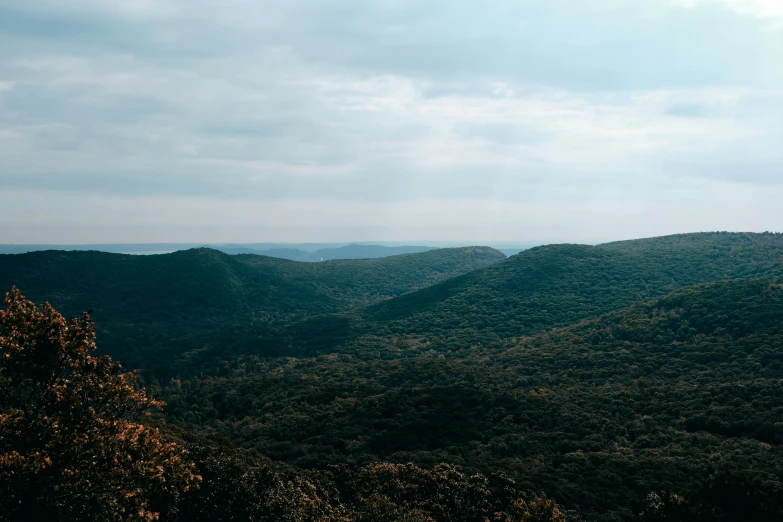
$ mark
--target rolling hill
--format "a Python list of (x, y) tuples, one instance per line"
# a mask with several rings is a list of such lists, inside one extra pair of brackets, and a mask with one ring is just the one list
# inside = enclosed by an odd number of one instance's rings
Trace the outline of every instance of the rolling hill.
[(664, 295), (685, 285), (726, 279), (783, 276), (783, 234), (726, 234), (716, 233), (673, 236), (594, 246), (578, 245), (552, 245), (533, 248), (495, 264), (406, 295), (346, 313), (309, 318), (289, 325), (286, 330), (266, 340), (267, 344), (292, 346), (299, 355), (329, 352), (386, 354), (395, 357), (423, 350), (449, 351), (468, 349), (484, 344), (513, 342), (516, 338), (572, 323)]
[[(658, 298), (570, 326), (523, 338), (512, 349), (477, 349), (462, 357), (424, 353), (411, 358), (363, 360), (349, 355), (326, 355), (313, 358), (238, 361), (225, 376), (181, 383), (165, 391), (170, 419), (183, 425), (220, 432), (239, 445), (254, 447), (266, 455), (308, 467), (347, 462), (365, 464), (381, 460), (430, 466), (445, 461), (478, 470), (503, 470), (525, 487), (541, 489), (569, 508), (577, 509), (589, 520), (628, 520), (634, 505), (652, 491), (671, 491), (691, 500), (703, 494), (716, 472), (727, 469), (753, 494), (768, 499), (752, 520), (777, 520), (762, 510), (782, 508), (776, 496), (783, 492), (783, 293), (783, 286), (772, 280), (732, 280), (688, 287)], [(732, 490), (725, 498), (752, 494)]]
[(656, 263), (664, 273), (670, 276), (681, 285), (689, 285), (704, 282), (740, 278), (766, 277), (783, 273), (783, 233), (740, 233), (714, 232), (704, 233), (682, 234), (602, 244), (599, 248), (638, 255)]
[(252, 350), (258, 332), (277, 322), (347, 309), (400, 295), (501, 260), (504, 256), (494, 249), (475, 247), (439, 250), (369, 260), (335, 261), (313, 264), (252, 255), (231, 256), (211, 249), (196, 249), (152, 256), (136, 256), (95, 252), (72, 252), (50, 251), (0, 256), (0, 286), (10, 289), (14, 284), (35, 301), (49, 301), (66, 315), (76, 315), (90, 308), (98, 325), (102, 349), (134, 368), (157, 368), (169, 376), (192, 371), (203, 364), (214, 365), (217, 353)]
[[(285, 503), (310, 499), (296, 487), (336, 501), (374, 521), (382, 513), (441, 513), (439, 520), (448, 520), (470, 503), (477, 510), (463, 520), (509, 507), (504, 491), (542, 492), (591, 521), (698, 521), (783, 520), (783, 244), (783, 235), (714, 233), (671, 236), (594, 246), (556, 245), (535, 248), (506, 259), (496, 250), (481, 248), (441, 250), (369, 260), (301, 263), (253, 255), (229, 255), (206, 248), (147, 258), (89, 252), (48, 252), (0, 257), (0, 283), (19, 285), (35, 300), (50, 300), (69, 316), (92, 307), (99, 329), (99, 346), (132, 365), (144, 368), (152, 393), (168, 402), (165, 418), (192, 450), (209, 488), (192, 496), (181, 512), (197, 518), (206, 509), (216, 514), (275, 509), (279, 492), (268, 488), (269, 480), (290, 477)], [(474, 498), (482, 490), (492, 502), (455, 503), (445, 515), (440, 500), (453, 498), (454, 487)], [(381, 506), (366, 496), (381, 489), (388, 492)], [(403, 506), (410, 492), (420, 503)], [(254, 450), (283, 463), (270, 464)]]

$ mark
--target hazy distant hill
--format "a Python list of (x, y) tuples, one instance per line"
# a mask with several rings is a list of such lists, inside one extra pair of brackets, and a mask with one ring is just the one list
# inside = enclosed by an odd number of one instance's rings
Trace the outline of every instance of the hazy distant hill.
[[(409, 358), (368, 360), (347, 356), (325, 356), (295, 360), (242, 360), (221, 377), (184, 384), (168, 396), (170, 417), (184, 425), (218, 430), (239, 444), (254, 447), (268, 456), (307, 466), (384, 460), (429, 465), (446, 460), (476, 469), (505, 471), (525, 486), (541, 489), (592, 520), (630, 520), (631, 508), (653, 491), (671, 491), (690, 499), (706, 495), (706, 501), (743, 513), (758, 513), (754, 520), (776, 520), (783, 485), (783, 424), (783, 286), (768, 280), (739, 280), (700, 285), (571, 326), (524, 339), (508, 350), (474, 348), (470, 353), (443, 358), (425, 351)], [(728, 472), (729, 485), (712, 484), (712, 474)]]
[(199, 244), (169, 243), (140, 243), (138, 244), (94, 244), (72, 245), (42, 244), (0, 244), (0, 254), (19, 254), (51, 250), (74, 251), (97, 251), (111, 253), (144, 254), (161, 254), (194, 248), (200, 246)]
[(152, 243), (150, 244), (107, 244), (85, 245), (22, 245), (0, 244), (0, 254), (16, 254), (51, 250), (74, 251), (95, 251), (113, 253), (142, 254), (163, 254), (196, 248), (211, 248), (231, 255), (246, 254), (262, 255), (298, 261), (315, 262), (339, 259), (365, 259), (385, 257), (402, 254), (426, 252), (438, 248), (429, 246), (393, 246), (360, 244), (338, 245), (329, 244), (311, 245), (255, 244), (205, 244), (183, 243)]
[(287, 248), (259, 249), (237, 246), (216, 247), (217, 249), (230, 254), (256, 254), (298, 261), (315, 262), (344, 259), (365, 259), (380, 258), (395, 255), (426, 252), (435, 249), (434, 247), (420, 246), (401, 246), (361, 245), (353, 244), (347, 246), (328, 248), (323, 248), (313, 251), (307, 251), (296, 248)]
[(102, 348), (132, 366), (147, 367), (170, 362), (185, 350), (191, 365), (196, 365), (195, 360), (208, 360), (214, 350), (236, 351), (243, 345), (252, 348), (255, 332), (273, 322), (346, 309), (400, 295), (501, 260), (504, 255), (493, 249), (477, 247), (439, 250), (367, 260), (302, 263), (262, 256), (246, 255), (231, 256), (211, 249), (198, 249), (153, 256), (135, 256), (94, 252), (70, 252), (52, 251), (0, 256), (0, 287), (18, 286), (33, 300), (51, 302), (67, 316), (91, 309), (99, 327)]
[(249, 254), (258, 255), (264, 255), (277, 258), (301, 261), (305, 261), (307, 259), (301, 259), (302, 257), (306, 257), (307, 253), (295, 248), (283, 248), (259, 249), (243, 246), (237, 246), (228, 245), (224, 246), (217, 246), (212, 248), (231, 255)]

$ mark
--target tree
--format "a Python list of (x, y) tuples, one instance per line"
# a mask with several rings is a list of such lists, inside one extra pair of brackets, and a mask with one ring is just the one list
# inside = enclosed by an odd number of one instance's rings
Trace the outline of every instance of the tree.
[(158, 430), (141, 424), (138, 419), (164, 404), (147, 396), (146, 391), (137, 387), (134, 373), (124, 373), (120, 364), (107, 357), (95, 357), (90, 354), (96, 348), (94, 324), (87, 313), (68, 321), (48, 303), (38, 308), (15, 288), (5, 297), (5, 310), (0, 311), (0, 474), (0, 520), (14, 521), (43, 520), (146, 521), (155, 519), (174, 505), (180, 493), (196, 485), (200, 479), (180, 446), (164, 440)]

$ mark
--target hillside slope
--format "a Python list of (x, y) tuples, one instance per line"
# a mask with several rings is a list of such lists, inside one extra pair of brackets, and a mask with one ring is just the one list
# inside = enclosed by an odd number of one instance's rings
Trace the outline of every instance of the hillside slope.
[(231, 353), (253, 348), (257, 334), (274, 322), (347, 309), (403, 294), (501, 260), (504, 256), (494, 249), (475, 247), (439, 250), (370, 260), (333, 261), (313, 264), (252, 255), (231, 256), (211, 249), (196, 249), (155, 256), (136, 256), (95, 252), (70, 252), (52, 251), (0, 256), (0, 287), (9, 289), (16, 284), (33, 301), (49, 301), (66, 315), (75, 315), (91, 308), (98, 327), (102, 349), (130, 366), (144, 368), (172, 366), (166, 373), (187, 372), (207, 364), (215, 364), (215, 353)]
[(599, 248), (620, 252), (630, 253), (642, 256), (658, 264), (662, 270), (680, 284), (685, 286), (698, 283), (727, 279), (777, 276), (783, 274), (783, 233), (737, 233), (715, 232), (682, 234), (601, 244)]
[(266, 340), (270, 345), (281, 344), (296, 346), (299, 354), (329, 352), (358, 353), (386, 353), (392, 356), (429, 349), (440, 351), (467, 349), (480, 344), (513, 342), (515, 338), (566, 325), (663, 295), (685, 285), (735, 278), (774, 277), (783, 275), (783, 234), (744, 234), (712, 233), (671, 236), (594, 246), (578, 245), (552, 245), (530, 249), (496, 264), (395, 299), (375, 304), (348, 314), (312, 318), (292, 325), (280, 336)]
[(608, 251), (585, 245), (551, 245), (531, 249), (495, 264), (406, 295), (357, 310), (352, 313), (312, 318), (290, 325), (284, 335), (284, 341), (269, 340), (300, 347), (302, 354), (329, 351), (353, 352), (370, 350), (395, 351), (389, 342), (399, 338), (421, 349), (454, 350), (513, 338), (568, 324), (655, 297), (676, 289), (678, 285), (653, 263), (633, 254)]
[[(766, 280), (739, 280), (689, 287), (644, 304), (640, 304), (568, 327), (524, 338), (513, 349), (475, 349), (466, 357), (443, 357), (428, 352), (407, 359), (365, 360), (341, 354), (302, 359), (238, 361), (223, 377), (186, 382), (166, 391), (170, 418), (184, 426), (220, 431), (238, 444), (254, 447), (266, 455), (310, 467), (342, 462), (368, 463), (383, 460), (429, 465), (445, 461), (483, 470), (502, 469), (526, 487), (540, 489), (593, 520), (626, 520), (634, 503), (653, 491), (673, 491), (689, 498), (695, 495), (715, 471), (727, 468), (760, 498), (773, 499), (783, 491), (783, 285)], [(760, 512), (750, 519), (776, 520)]]
[(553, 326), (567, 324), (585, 317), (597, 315), (609, 309), (622, 307), (674, 289), (677, 285), (660, 271), (656, 265), (636, 256), (605, 251), (585, 245), (552, 245), (531, 249), (495, 265), (400, 298), (375, 305), (361, 311), (362, 316), (375, 321), (402, 321), (412, 323), (437, 317), (438, 327), (470, 327), (499, 329), (499, 335), (533, 332)]
[(463, 247), (432, 250), (419, 253), (402, 254), (380, 258), (353, 260), (333, 260), (320, 263), (292, 263), (265, 256), (239, 255), (237, 259), (248, 266), (281, 272), (280, 267), (285, 267), (285, 278), (294, 283), (307, 285), (319, 293), (337, 301), (344, 309), (395, 297), (486, 267), (502, 260), (505, 256), (495, 249), (484, 247)]

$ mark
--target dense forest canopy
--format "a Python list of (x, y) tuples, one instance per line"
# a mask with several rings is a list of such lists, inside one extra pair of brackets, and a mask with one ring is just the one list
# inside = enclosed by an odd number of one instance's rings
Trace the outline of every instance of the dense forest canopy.
[(603, 249), (637, 254), (657, 263), (662, 270), (682, 285), (726, 279), (756, 277), (767, 277), (771, 275), (780, 275), (783, 270), (783, 233), (736, 233), (720, 232), (712, 233), (682, 234), (644, 239), (616, 242), (599, 245)]
[[(378, 520), (383, 511), (389, 520), (494, 520), (565, 520), (628, 521), (651, 520), (783, 520), (783, 235), (710, 233), (674, 236), (594, 246), (558, 245), (534, 248), (507, 259), (487, 248), (440, 251), (375, 260), (302, 264), (255, 256), (228, 256), (204, 249), (143, 261), (152, 273), (133, 272), (125, 255), (108, 260), (88, 252), (99, 285), (82, 266), (80, 277), (69, 277), (66, 268), (79, 262), (49, 251), (41, 259), (1, 258), (3, 280), (19, 278), (67, 306), (82, 306), (84, 296), (101, 296), (107, 351), (137, 358), (153, 395), (169, 403), (158, 422), (162, 431), (188, 448), (205, 483), (183, 497), (180, 519), (236, 520), (300, 514), (299, 520)], [(449, 505), (446, 490), (464, 500)], [(132, 331), (124, 345), (115, 336)]]
[(529, 494), (503, 474), (468, 474), (455, 466), (441, 465), (429, 470), (413, 465), (378, 464), (352, 469), (344, 466), (321, 472), (308, 472), (270, 461), (255, 453), (239, 450), (159, 422), (142, 420), (144, 412), (163, 405), (137, 386), (132, 373), (123, 373), (120, 365), (106, 356), (95, 358), (95, 330), (88, 313), (68, 321), (48, 303), (38, 307), (14, 288), (6, 297), (4, 310), (0, 310), (0, 384), (4, 392), (0, 397), (0, 522), (52, 520), (67, 522), (96, 521), (148, 522), (154, 520), (219, 520), (356, 522), (384, 520), (436, 521), (467, 521), (487, 519), (509, 522), (564, 522), (577, 519), (544, 495)]
[(409, 294), (347, 313), (311, 318), (289, 324), (286, 330), (266, 340), (267, 346), (282, 344), (293, 354), (341, 353), (392, 354), (430, 349), (443, 352), (460, 350), (487, 343), (513, 343), (518, 337), (569, 324), (663, 295), (688, 284), (737, 278), (783, 276), (783, 234), (730, 234), (713, 233), (684, 235), (594, 246), (578, 245), (555, 245), (533, 248), (489, 266)]
[(545, 486), (548, 492), (592, 516), (614, 512), (652, 490), (670, 490), (692, 496), (714, 469), (724, 466), (751, 474), (758, 479), (778, 481), (783, 460), (780, 416), (783, 410), (783, 286), (767, 280), (747, 280), (690, 287), (642, 305), (638, 305), (569, 327), (522, 339), (511, 349), (474, 350), (465, 356), (442, 357), (428, 353), (412, 358), (368, 361), (342, 354), (303, 359), (242, 361), (228, 376), (180, 383), (167, 391), (171, 417), (187, 426), (209, 426), (241, 444), (251, 446), (268, 455), (307, 467), (348, 461), (361, 464), (384, 460), (430, 464), (447, 461), (484, 471), (501, 468), (528, 485)]
[(162, 377), (182, 375), (214, 365), (214, 360), (225, 351), (230, 353), (262, 350), (257, 338), (274, 324), (311, 315), (344, 310), (397, 296), (501, 260), (505, 256), (494, 249), (475, 247), (437, 250), (368, 260), (340, 260), (321, 263), (303, 263), (256, 255), (231, 255), (208, 249), (197, 249), (153, 256), (138, 256), (93, 252), (46, 251), (17, 255), (0, 255), (0, 284), (8, 288), (17, 284), (35, 301), (48, 301), (69, 316), (92, 309), (101, 339), (101, 349), (128, 365)]

